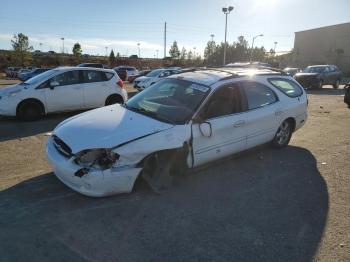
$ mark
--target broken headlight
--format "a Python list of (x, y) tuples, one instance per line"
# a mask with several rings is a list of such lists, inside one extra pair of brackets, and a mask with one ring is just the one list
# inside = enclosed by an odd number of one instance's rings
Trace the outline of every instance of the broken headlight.
[(77, 154), (75, 160), (74, 160), (76, 164), (85, 168), (94, 168), (103, 169), (101, 170), (107, 169), (113, 166), (119, 158), (119, 155), (113, 152), (112, 150), (108, 149), (92, 149), (90, 150), (84, 150)]

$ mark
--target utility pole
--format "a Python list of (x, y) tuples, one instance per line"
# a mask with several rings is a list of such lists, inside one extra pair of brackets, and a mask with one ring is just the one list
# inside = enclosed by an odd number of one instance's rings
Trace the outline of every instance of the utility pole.
[(166, 36), (167, 28), (167, 24), (165, 21), (164, 30), (164, 58), (166, 58)]
[(225, 26), (225, 34), (224, 49), (223, 62), (223, 66), (227, 65), (226, 64), (226, 57), (227, 41), (227, 18), (228, 14), (235, 8), (233, 6), (229, 6), (227, 9), (226, 7), (222, 8), (223, 13), (226, 15)]

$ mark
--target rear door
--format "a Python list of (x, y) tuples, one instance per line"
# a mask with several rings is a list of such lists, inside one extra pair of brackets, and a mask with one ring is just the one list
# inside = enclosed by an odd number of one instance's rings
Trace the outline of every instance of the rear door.
[(108, 81), (114, 76), (111, 72), (106, 72), (90, 69), (92, 70), (82, 70), (83, 91), (84, 103), (84, 108), (93, 108), (100, 107), (105, 105), (106, 99), (110, 93), (110, 85)]
[(284, 114), (277, 96), (272, 89), (260, 83), (252, 81), (242, 81), (240, 84), (244, 92), (247, 103), (247, 110), (245, 114), (246, 118), (245, 127), (247, 138), (247, 149), (267, 142), (272, 140), (278, 128), (280, 116)]
[[(84, 108), (82, 86), (80, 82), (79, 71), (75, 69), (74, 71), (70, 71), (59, 74), (51, 78), (46, 82), (39, 87), (41, 88), (45, 88), (46, 105), (48, 112), (53, 112), (75, 110)], [(53, 87), (55, 88), (50, 88), (50, 82), (57, 82), (58, 86)]]
[[(222, 87), (211, 96), (201, 110), (199, 118), (201, 119), (200, 123), (194, 123), (192, 126), (193, 144), (194, 167), (226, 156), (244, 150), (246, 146), (246, 133), (245, 128), (246, 116), (243, 109), (242, 98), (239, 86), (232, 83), (231, 85)], [(208, 137), (204, 135), (201, 126), (204, 122), (209, 124), (211, 127), (211, 135)]]

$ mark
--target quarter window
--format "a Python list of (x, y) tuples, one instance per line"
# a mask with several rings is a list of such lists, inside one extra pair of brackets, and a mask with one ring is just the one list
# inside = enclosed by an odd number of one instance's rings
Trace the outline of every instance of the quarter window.
[(79, 84), (79, 71), (70, 71), (68, 72), (67, 72), (57, 75), (52, 78), (51, 78), (50, 82), (55, 81), (59, 83), (59, 87), (60, 86), (70, 85)]
[(262, 107), (277, 102), (277, 98), (274, 92), (269, 88), (261, 84), (254, 82), (244, 82), (242, 83), (241, 83), (246, 95), (248, 104), (248, 109), (250, 110)]
[(274, 79), (269, 79), (269, 82), (275, 87), (286, 95), (290, 97), (297, 97), (302, 95), (303, 93), (302, 88), (296, 83), (292, 81), (285, 79), (281, 79), (278, 78)]

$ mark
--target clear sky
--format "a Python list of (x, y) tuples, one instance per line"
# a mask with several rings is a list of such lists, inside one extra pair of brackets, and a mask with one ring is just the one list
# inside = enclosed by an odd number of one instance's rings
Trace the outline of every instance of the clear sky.
[(228, 42), (234, 42), (239, 35), (243, 35), (250, 43), (253, 36), (259, 34), (265, 35), (256, 39), (255, 46), (264, 46), (268, 50), (273, 47), (275, 41), (279, 42), (275, 51), (289, 51), (293, 46), (294, 32), (313, 28), (341, 23), (350, 22), (350, 0), (315, 0), (311, 1), (299, 0), (173, 0), (98, 0), (62, 0), (58, 1), (40, 0), (1, 0), (0, 7), (0, 49), (11, 49), (10, 40), (13, 34), (21, 32), (29, 36), (30, 43), (36, 49), (40, 49), (41, 42), (43, 51), (53, 50), (59, 52), (62, 48), (61, 36), (65, 38), (65, 48), (70, 54), (75, 41), (80, 43), (84, 53), (105, 55), (107, 46), (108, 54), (112, 48), (123, 55), (130, 55), (138, 53), (137, 43), (140, 43), (141, 57), (154, 57), (159, 49), (159, 57), (163, 57), (163, 34), (164, 22), (167, 22), (168, 32), (167, 37), (168, 49), (172, 41), (177, 40), (180, 48), (195, 49), (197, 54), (201, 54), (211, 34), (215, 35), (214, 41), (219, 42), (224, 41), (224, 29), (225, 17), (221, 10), (222, 7), (231, 5), (235, 8), (228, 17)]

